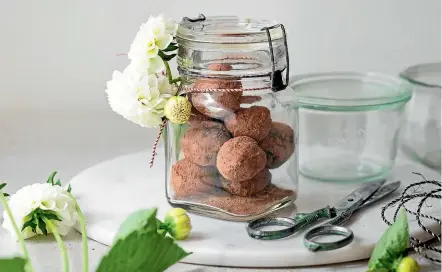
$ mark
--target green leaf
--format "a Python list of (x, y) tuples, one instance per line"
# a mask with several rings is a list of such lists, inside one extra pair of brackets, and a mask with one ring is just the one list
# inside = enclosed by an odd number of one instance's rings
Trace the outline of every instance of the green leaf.
[(7, 193), (4, 193), (2, 194), (6, 197), (7, 197), (11, 196)]
[(161, 51), (160, 50), (158, 54), (164, 61), (168, 61), (174, 58), (177, 54), (173, 54), (167, 55), (165, 54)]
[(186, 132), (189, 125), (187, 124), (177, 124), (171, 123), (172, 127), (174, 131), (176, 154), (176, 160), (178, 160), (180, 155), (181, 149), (181, 140), (184, 135), (185, 131)]
[(46, 237), (48, 235), (46, 227), (46, 224), (42, 218), (40, 218), (39, 221), (38, 226), (39, 228)]
[(174, 51), (178, 49), (178, 46), (176, 44), (172, 44), (172, 43), (165, 49), (161, 51), (166, 52)]
[(47, 182), (48, 183), (52, 184), (53, 186), (54, 184), (54, 178), (57, 173), (57, 171), (53, 171), (49, 176)]
[(26, 271), (25, 268), (27, 261), (24, 259), (20, 257), (13, 257), (15, 258), (1, 259), (0, 260), (0, 272), (24, 272)]
[(143, 233), (156, 232), (157, 230), (157, 222), (156, 215), (157, 211), (156, 207), (151, 209), (137, 211), (129, 215), (125, 220), (120, 226), (118, 231), (114, 239), (114, 244), (118, 239), (123, 239), (130, 234), (135, 231), (139, 231)]
[(33, 217), (32, 220), (35, 225), (38, 225), (39, 218), (37, 213), (36, 213), (32, 215), (34, 216)]
[(71, 184), (69, 184), (67, 190), (68, 193), (70, 193), (72, 189)]
[(387, 229), (378, 242), (373, 250), (372, 255), (368, 263), (369, 271), (377, 271), (374, 269), (380, 269), (395, 270), (399, 260), (402, 258), (405, 251), (408, 247), (409, 243), (409, 230), (407, 217), (405, 209), (402, 206), (394, 223)]
[(29, 220), (24, 223), (21, 231), (24, 231), (27, 227), (31, 227), (31, 229), (33, 224), (32, 219), (31, 219)]
[(2, 190), (6, 185), (6, 183), (2, 183), (1, 185), (0, 183), (0, 190)]
[(171, 54), (169, 55), (164, 55), (163, 60), (168, 61), (169, 61), (174, 58), (177, 54)]
[(56, 183), (55, 181), (55, 185), (61, 186), (61, 183), (60, 179), (57, 179)]
[(146, 232), (134, 231), (128, 235), (123, 239), (118, 240), (113, 246), (106, 256), (103, 257), (98, 267), (97, 272), (122, 272), (120, 271), (131, 272), (145, 271), (154, 272), (162, 272), (185, 257), (190, 254), (186, 252), (180, 247), (174, 243), (173, 239), (161, 235), (156, 232)]
[(62, 219), (56, 214), (52, 212), (47, 212), (43, 213), (43, 216), (50, 220), (62, 221)]

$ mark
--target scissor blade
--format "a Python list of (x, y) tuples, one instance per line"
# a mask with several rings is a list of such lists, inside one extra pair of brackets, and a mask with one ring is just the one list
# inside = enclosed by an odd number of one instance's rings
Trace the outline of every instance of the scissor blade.
[(388, 184), (381, 187), (368, 199), (360, 206), (357, 208), (359, 209), (369, 205), (381, 199), (397, 190), (400, 187), (401, 183), (400, 181), (396, 181)]
[(379, 180), (381, 181), (372, 182), (368, 183), (361, 187), (357, 189), (340, 201), (335, 207), (336, 209), (341, 210), (355, 209), (361, 205), (379, 189), (386, 181), (387, 180)]

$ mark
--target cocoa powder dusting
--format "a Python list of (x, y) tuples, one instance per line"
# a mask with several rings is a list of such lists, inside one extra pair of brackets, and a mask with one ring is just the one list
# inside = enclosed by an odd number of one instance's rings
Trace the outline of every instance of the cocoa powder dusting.
[(227, 128), (232, 134), (234, 137), (241, 136), (247, 136), (252, 138), (256, 140), (256, 141), (260, 141), (267, 137), (270, 131), (272, 122), (270, 115), (270, 111), (266, 107), (260, 106), (252, 106), (249, 108), (243, 108), (239, 109), (233, 114), (229, 116), (225, 119), (225, 124)]
[(271, 206), (274, 205), (284, 198), (293, 195), (295, 191), (280, 188), (274, 185), (269, 185), (269, 186), (253, 197), (247, 197), (228, 195), (213, 195), (208, 197), (201, 200), (201, 203), (216, 207), (238, 215), (250, 215), (262, 212)]
[(211, 118), (201, 113), (192, 106), (191, 111), (190, 117), (188, 122), (190, 126), (194, 126), (198, 124), (202, 121), (210, 121), (211, 119)]
[(213, 187), (217, 186), (218, 180), (218, 174), (215, 167), (211, 166), (205, 167), (197, 165), (186, 159), (182, 159), (172, 166), (171, 173), (171, 186), (175, 193), (176, 197), (187, 197), (202, 194), (206, 194), (211, 192)]
[(215, 165), (218, 152), (222, 145), (231, 138), (229, 133), (223, 124), (221, 123), (209, 121), (203, 121), (196, 125), (190, 127), (185, 133), (182, 140), (182, 150), (186, 158), (196, 164), (203, 166)]
[[(194, 93), (190, 96), (192, 105), (201, 113), (212, 118), (221, 119), (240, 108), (240, 99), (242, 95), (242, 92), (214, 92), (212, 93)], [(241, 79), (204, 78), (201, 78), (196, 81), (193, 87), (199, 89), (241, 89), (242, 87)], [(208, 66), (209, 71), (230, 71), (233, 67), (229, 64), (223, 63), (213, 63)]]
[(223, 177), (231, 181), (242, 181), (250, 179), (256, 175), (260, 171), (264, 169), (267, 161), (265, 153), (258, 145), (256, 141), (249, 137), (243, 136), (236, 137), (229, 140), (224, 143), (219, 150), (216, 161), (217, 168)]
[(255, 195), (261, 191), (265, 188), (270, 184), (272, 175), (268, 169), (264, 169), (259, 172), (252, 178), (248, 180), (237, 182), (239, 181), (230, 181), (220, 176), (220, 184), (222, 188), (233, 195), (240, 196), (251, 196)]
[(284, 164), (290, 157), (293, 153), (295, 149), (294, 132), (292, 128), (286, 124), (278, 122), (272, 122), (271, 130), (268, 136), (263, 140), (259, 142), (259, 146), (264, 150), (267, 156), (267, 163), (266, 167), (273, 169), (278, 167)]

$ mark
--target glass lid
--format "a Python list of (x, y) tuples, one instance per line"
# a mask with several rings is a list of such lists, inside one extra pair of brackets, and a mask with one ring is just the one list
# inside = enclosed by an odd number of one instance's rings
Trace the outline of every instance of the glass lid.
[(412, 86), (406, 81), (400, 78), (374, 73), (336, 72), (331, 73), (323, 73), (294, 76), (290, 77), (290, 87), (292, 87), (298, 100), (299, 106), (328, 110), (349, 111), (374, 110), (381, 107), (395, 104), (400, 102), (404, 103), (410, 100), (412, 93)]
[(437, 63), (428, 63), (416, 65), (408, 68), (400, 74), (401, 76), (406, 79), (415, 84), (421, 85), (427, 87), (432, 87), (441, 88), (441, 62)]
[[(179, 25), (177, 33), (177, 39), (184, 39), (189, 41), (213, 43), (233, 43), (237, 44), (246, 43), (259, 43), (263, 42), (268, 43), (268, 37), (264, 28), (269, 28), (278, 25), (278, 23), (274, 21), (253, 19), (247, 18), (242, 19), (235, 16), (215, 16), (207, 17), (201, 15), (197, 18), (191, 18), (185, 17)], [(270, 32), (273, 41), (278, 40), (283, 38), (281, 29), (277, 28), (272, 28)]]

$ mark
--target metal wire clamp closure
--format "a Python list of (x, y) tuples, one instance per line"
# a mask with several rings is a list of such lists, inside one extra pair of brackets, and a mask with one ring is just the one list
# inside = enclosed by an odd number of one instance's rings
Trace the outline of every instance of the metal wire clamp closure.
[(205, 15), (203, 14), (199, 14), (199, 16), (195, 18), (184, 17), (183, 20), (188, 20), (186, 21), (192, 22), (205, 21), (206, 19)]
[[(285, 28), (283, 24), (277, 24), (270, 27), (265, 27), (261, 29), (266, 31), (268, 39), (271, 61), (272, 69), (270, 77), (271, 77), (271, 85), (272, 91), (276, 92), (283, 90), (288, 86), (289, 82), (289, 54), (288, 49), (287, 38)], [(276, 69), (272, 38), (270, 33), (270, 29), (281, 28), (283, 39), (286, 57), (286, 81), (284, 84), (282, 76), (282, 71), (275, 71)]]

